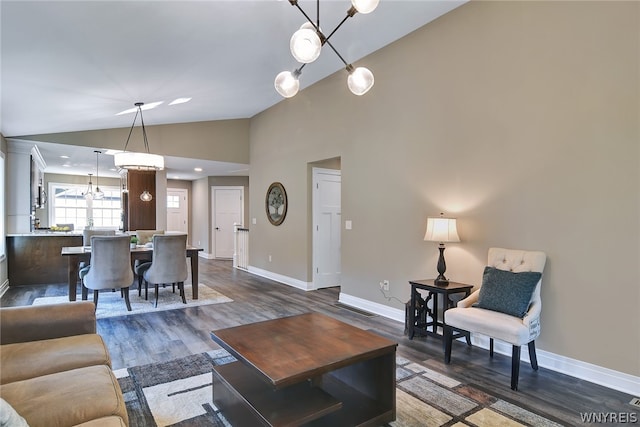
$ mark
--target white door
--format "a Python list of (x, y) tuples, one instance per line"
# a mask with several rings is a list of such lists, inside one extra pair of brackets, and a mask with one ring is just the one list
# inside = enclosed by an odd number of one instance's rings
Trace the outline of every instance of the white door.
[(214, 250), (214, 258), (220, 258), (229, 259), (233, 258), (234, 248), (234, 224), (243, 224), (243, 187), (212, 187), (212, 210), (213, 214), (212, 223), (213, 227), (212, 234), (212, 239)]
[(167, 189), (167, 231), (176, 231), (188, 234), (188, 194), (187, 189)]
[(313, 229), (314, 289), (340, 285), (341, 279), (341, 170), (313, 168)]

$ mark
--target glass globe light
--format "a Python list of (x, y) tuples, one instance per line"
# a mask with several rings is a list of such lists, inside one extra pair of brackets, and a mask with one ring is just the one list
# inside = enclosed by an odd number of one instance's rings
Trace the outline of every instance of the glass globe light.
[(305, 63), (310, 63), (316, 60), (320, 54), (321, 50), (321, 42), (319, 37), (314, 30), (307, 28), (301, 28), (292, 35), (290, 42), (290, 49), (293, 56), (298, 62)]
[(367, 92), (373, 87), (374, 83), (374, 77), (371, 71), (364, 67), (358, 67), (351, 71), (348, 77), (347, 82), (349, 88), (352, 93), (359, 96), (363, 95)]
[(276, 90), (282, 97), (289, 98), (295, 96), (299, 90), (299, 80), (297, 76), (293, 73), (289, 71), (283, 71), (277, 75), (274, 84)]
[(363, 14), (367, 14), (375, 10), (378, 5), (379, 0), (351, 0), (352, 5), (358, 12)]
[(140, 199), (145, 202), (150, 202), (153, 198), (153, 196), (146, 190), (145, 189), (141, 195), (140, 194)]

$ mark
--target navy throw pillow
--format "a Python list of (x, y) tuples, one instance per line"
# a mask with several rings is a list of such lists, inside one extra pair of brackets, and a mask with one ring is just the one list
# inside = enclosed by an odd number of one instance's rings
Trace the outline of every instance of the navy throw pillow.
[(477, 307), (500, 312), (521, 318), (523, 318), (528, 310), (532, 295), (541, 276), (541, 272), (522, 272), (516, 273), (486, 266), (483, 275), (482, 285), (480, 289)]

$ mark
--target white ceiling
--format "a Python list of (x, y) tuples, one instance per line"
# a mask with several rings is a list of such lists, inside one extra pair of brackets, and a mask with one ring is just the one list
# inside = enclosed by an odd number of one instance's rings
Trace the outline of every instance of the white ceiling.
[[(282, 100), (273, 87), (273, 80), (280, 71), (294, 69), (298, 66), (288, 49), (290, 36), (306, 19), (287, 1), (266, 0), (144, 1), (2, 1), (0, 5), (1, 33), (1, 88), (0, 131), (8, 137), (98, 129), (131, 127), (133, 114), (115, 115), (139, 101), (147, 103), (162, 101), (161, 106), (144, 112), (145, 125), (243, 118), (249, 118)], [(460, 5), (466, 1), (383, 0), (372, 14), (355, 14), (331, 38), (332, 43), (348, 63), (367, 66), (360, 59), (407, 34)], [(47, 165), (46, 172), (84, 174), (95, 171), (95, 149), (70, 148), (62, 144), (38, 143)], [(168, 178), (194, 179), (214, 175), (248, 175), (248, 166), (190, 159), (166, 158)], [(326, 47), (317, 61), (304, 67), (300, 89), (344, 68), (344, 64)], [(320, 4), (320, 26), (327, 35), (343, 18), (351, 3), (347, 0), (323, 0)], [(300, 0), (299, 4), (312, 19), (316, 20), (316, 1)], [(189, 103), (169, 106), (170, 101), (182, 97), (192, 97)], [(107, 165), (112, 166), (112, 160), (101, 162), (100, 175), (110, 175)], [(203, 168), (203, 173), (193, 173), (195, 165)], [(61, 159), (63, 153), (73, 159)]]

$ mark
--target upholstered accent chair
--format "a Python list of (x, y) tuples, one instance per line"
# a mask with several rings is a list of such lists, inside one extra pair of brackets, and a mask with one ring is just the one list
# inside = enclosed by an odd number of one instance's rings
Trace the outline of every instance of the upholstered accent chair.
[(187, 278), (188, 274), (186, 254), (187, 234), (155, 234), (152, 241), (153, 245), (153, 257), (152, 262), (143, 263), (136, 267), (136, 274), (143, 278), (145, 286), (145, 299), (148, 299), (148, 285), (152, 283), (155, 287), (155, 301), (154, 305), (156, 308), (158, 303), (159, 285), (161, 284), (165, 285), (170, 283), (175, 286), (177, 283), (182, 302), (186, 304), (186, 300), (184, 288), (184, 282)]
[(517, 390), (519, 373), (520, 351), (522, 345), (528, 345), (531, 366), (534, 370), (538, 369), (535, 347), (535, 340), (540, 334), (541, 299), (540, 294), (542, 275), (546, 260), (545, 252), (517, 250), (498, 248), (490, 248), (488, 252), (488, 264), (485, 268), (481, 287), (466, 298), (458, 302), (457, 307), (447, 310), (444, 316), (445, 363), (450, 364), (454, 330), (484, 335), (490, 338), (490, 357), (493, 357), (494, 339), (506, 342), (512, 345), (511, 389)]
[[(93, 236), (91, 239), (91, 255), (89, 268), (82, 277), (82, 282), (84, 287), (94, 291), (93, 300), (97, 308), (99, 291), (105, 289), (121, 289), (125, 302), (128, 311), (132, 311), (129, 298), (129, 288), (133, 281), (133, 272), (131, 267), (130, 242), (130, 236), (126, 235), (120, 235), (116, 236)], [(83, 297), (87, 294), (83, 290)]]

